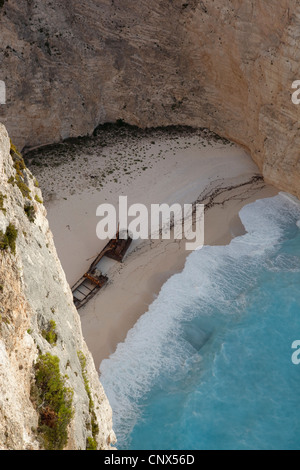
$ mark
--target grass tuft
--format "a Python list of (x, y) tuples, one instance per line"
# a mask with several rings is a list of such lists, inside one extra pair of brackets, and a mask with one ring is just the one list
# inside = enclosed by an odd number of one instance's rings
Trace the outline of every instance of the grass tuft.
[(73, 391), (65, 386), (65, 378), (60, 374), (59, 358), (48, 353), (44, 355), (40, 355), (35, 366), (35, 380), (31, 388), (31, 398), (39, 413), (39, 421), (38, 434), (42, 437), (45, 450), (62, 450), (66, 447), (68, 440), (68, 427), (74, 414), (73, 405)]

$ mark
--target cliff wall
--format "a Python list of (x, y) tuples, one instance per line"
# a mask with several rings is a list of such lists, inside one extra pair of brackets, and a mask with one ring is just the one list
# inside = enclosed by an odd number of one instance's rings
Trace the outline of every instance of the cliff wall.
[[(115, 439), (112, 429), (112, 412), (102, 387), (91, 356), (83, 339), (79, 316), (73, 304), (72, 295), (56, 252), (42, 201), (42, 196), (35, 179), (25, 167), (20, 155), (10, 142), (6, 129), (0, 124), (0, 449), (57, 449), (61, 448), (83, 450), (89, 447), (108, 450)], [(55, 372), (55, 357), (59, 362), (59, 373)], [(60, 393), (65, 389), (66, 401)]]
[(7, 89), (7, 104), (0, 108), (1, 119), (20, 148), (52, 143), (68, 137), (91, 133), (98, 124), (122, 119), (131, 124), (146, 127), (179, 124), (206, 127), (245, 146), (259, 166), (267, 181), (300, 196), (299, 179), (299, 108), (291, 102), (292, 82), (299, 78), (299, 58), (298, 36), (300, 24), (300, 4), (295, 0), (213, 0), (142, 0), (135, 2), (128, 0), (52, 0), (47, 2), (6, 0), (0, 11), (0, 79), (5, 81)]

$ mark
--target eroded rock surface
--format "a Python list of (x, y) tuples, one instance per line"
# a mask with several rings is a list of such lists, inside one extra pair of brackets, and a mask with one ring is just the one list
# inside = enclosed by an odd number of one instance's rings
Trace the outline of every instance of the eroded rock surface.
[[(40, 431), (39, 413), (32, 397), (32, 386), (35, 380), (35, 365), (41, 355), (49, 354), (59, 359), (61, 376), (67, 376), (65, 385), (73, 391), (73, 405), (74, 413), (68, 432), (67, 449), (86, 450), (88, 439), (96, 441), (98, 449), (109, 449), (115, 438), (112, 428), (112, 412), (96, 371), (93, 360), (83, 338), (79, 316), (73, 304), (72, 295), (56, 252), (46, 216), (46, 211), (42, 203), (42, 196), (35, 179), (28, 170), (20, 164), (17, 155), (14, 161), (11, 155), (10, 141), (5, 127), (0, 124), (0, 449), (43, 449), (43, 440)], [(44, 333), (52, 322), (55, 326), (55, 341), (50, 341)], [(99, 433), (92, 433), (92, 422), (97, 423)], [(8, 227), (12, 227), (10, 235), (5, 239)], [(86, 363), (82, 368), (81, 357), (85, 357)], [(93, 403), (93, 413), (91, 413), (91, 399)], [(16, 238), (11, 236), (15, 232)]]
[(1, 106), (1, 119), (20, 148), (52, 143), (68, 137), (91, 133), (98, 124), (123, 119), (129, 123), (144, 127), (178, 124), (207, 127), (223, 136), (238, 142), (249, 150), (268, 181), (300, 196), (299, 179), (299, 108), (291, 102), (292, 82), (299, 78), (299, 54), (298, 39), (300, 23), (300, 4), (295, 0), (252, 1), (234, 0), (141, 0), (137, 3), (130, 0), (54, 0), (46, 2), (9, 0), (5, 2), (0, 12), (0, 79), (5, 80), (7, 87), (7, 106)]

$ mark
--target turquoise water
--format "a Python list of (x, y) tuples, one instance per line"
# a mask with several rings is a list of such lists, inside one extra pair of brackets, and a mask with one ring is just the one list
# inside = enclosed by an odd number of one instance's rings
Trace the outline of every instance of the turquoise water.
[(235, 239), (228, 247), (207, 247), (190, 255), (183, 272), (171, 278), (164, 286), (158, 298), (129, 334), (125, 342), (119, 346), (115, 354), (101, 364), (101, 379), (113, 408), (115, 428), (119, 449), (175, 450), (246, 449), (300, 449), (300, 366), (292, 365), (292, 342), (300, 338), (300, 207), (283, 194), (274, 198), (259, 201), (244, 208), (240, 215), (248, 234)]

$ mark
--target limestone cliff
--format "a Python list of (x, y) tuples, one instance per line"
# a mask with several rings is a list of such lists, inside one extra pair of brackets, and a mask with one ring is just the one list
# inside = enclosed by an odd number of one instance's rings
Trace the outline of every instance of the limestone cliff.
[[(72, 295), (56, 253), (37, 182), (26, 168), (17, 150), (11, 146), (6, 129), (0, 124), (0, 449), (38, 449), (49, 448), (84, 449), (89, 448), (108, 449), (115, 439), (112, 429), (112, 412), (98, 377), (93, 361), (82, 336), (79, 316), (72, 302)], [(60, 393), (64, 388), (71, 398), (69, 414), (65, 413), (63, 397)], [(44, 378), (50, 371), (56, 382), (54, 390), (46, 387), (51, 383)], [(54, 374), (54, 369), (49, 368), (55, 357), (59, 362), (59, 376)], [(42, 370), (42, 358), (49, 369)], [(55, 408), (59, 396), (59, 413)]]
[(300, 108), (291, 102), (291, 85), (294, 80), (299, 79), (299, 58), (298, 36), (300, 24), (300, 6), (298, 0), (213, 0), (141, 0), (137, 3), (130, 0), (52, 0), (47, 2), (6, 0), (0, 10), (0, 79), (7, 83), (7, 105), (0, 108), (1, 117), (13, 138), (21, 148), (56, 142), (67, 137), (91, 133), (98, 124), (119, 119), (144, 127), (178, 124), (206, 127), (248, 148), (267, 180), (300, 196), (299, 131), (298, 119)]

